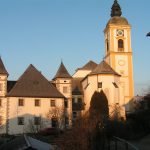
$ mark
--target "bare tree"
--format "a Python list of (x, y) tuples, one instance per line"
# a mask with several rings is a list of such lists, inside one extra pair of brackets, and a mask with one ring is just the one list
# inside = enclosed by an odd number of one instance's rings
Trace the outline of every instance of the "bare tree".
[(33, 119), (28, 119), (28, 124), (26, 124), (24, 128), (25, 132), (30, 133), (38, 133), (41, 129), (45, 127), (44, 122), (44, 121), (41, 116), (37, 116), (39, 117), (34, 117), (34, 119), (32, 118)]
[(123, 114), (124, 111), (122, 106), (121, 106), (117, 103), (115, 104), (110, 106), (110, 112), (111, 110), (110, 115), (110, 119), (114, 120), (118, 120), (125, 119), (125, 114)]
[(61, 129), (63, 129), (65, 126), (65, 119), (67, 114), (65, 113), (65, 109), (61, 107), (55, 107), (51, 109), (50, 108), (47, 114), (46, 115), (48, 119), (53, 119), (54, 117), (57, 121), (57, 127)]

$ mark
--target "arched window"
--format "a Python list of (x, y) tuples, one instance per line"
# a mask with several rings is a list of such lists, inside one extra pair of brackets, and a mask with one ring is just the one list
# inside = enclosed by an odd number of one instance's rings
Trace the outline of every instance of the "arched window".
[(106, 47), (108, 53), (109, 50), (109, 42), (107, 38), (106, 43)]
[(118, 42), (118, 51), (121, 51), (119, 52), (124, 51), (124, 43), (122, 39), (119, 39)]

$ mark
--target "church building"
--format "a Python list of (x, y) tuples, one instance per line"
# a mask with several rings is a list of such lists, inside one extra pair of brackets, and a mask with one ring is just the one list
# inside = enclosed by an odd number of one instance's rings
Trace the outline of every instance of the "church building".
[(52, 80), (49, 80), (44, 77), (40, 71), (31, 64), (19, 78), (17, 81), (8, 81), (8, 73), (0, 57), (0, 134), (19, 134), (31, 132), (36, 132), (40, 129), (48, 127), (54, 127), (58, 126), (61, 128), (66, 128), (70, 127), (77, 117), (85, 114), (89, 110), (91, 99), (94, 93), (103, 91), (107, 98), (109, 109), (109, 115), (113, 117), (113, 112), (116, 106), (120, 108), (121, 116), (125, 118), (125, 113), (132, 111), (132, 100), (134, 96), (133, 66), (132, 58), (131, 37), (131, 26), (126, 18), (122, 16), (121, 8), (117, 0), (114, 0), (111, 10), (111, 17), (107, 23), (104, 31), (105, 53), (104, 59), (98, 64), (91, 60), (81, 67), (78, 68), (72, 76), (69, 73), (62, 61), (56, 74)]

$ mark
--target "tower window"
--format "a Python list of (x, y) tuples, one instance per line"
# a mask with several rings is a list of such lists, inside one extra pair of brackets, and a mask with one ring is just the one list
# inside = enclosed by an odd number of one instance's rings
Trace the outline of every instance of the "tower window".
[(124, 49), (124, 43), (122, 39), (119, 39), (118, 42), (118, 51), (122, 52)]
[(107, 38), (106, 43), (106, 47), (108, 53), (109, 50), (109, 42)]
[(0, 108), (2, 105), (2, 99), (0, 99)]
[(68, 91), (68, 90), (67, 86), (64, 86), (63, 89), (63, 93), (67, 93)]
[(102, 88), (102, 82), (98, 82), (98, 88)]
[(4, 90), (3, 89), (3, 86), (1, 82), (0, 84), (0, 91)]

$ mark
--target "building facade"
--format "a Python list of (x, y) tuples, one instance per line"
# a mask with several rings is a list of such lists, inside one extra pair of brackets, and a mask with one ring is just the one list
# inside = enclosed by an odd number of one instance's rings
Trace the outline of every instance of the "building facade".
[(77, 117), (83, 115), (89, 111), (91, 99), (94, 93), (103, 91), (107, 97), (109, 108), (109, 112), (110, 116), (113, 115), (114, 106), (120, 106), (121, 116), (125, 118), (125, 113), (132, 110), (132, 99), (134, 96), (133, 67), (132, 59), (131, 36), (131, 27), (126, 18), (122, 17), (122, 12), (117, 0), (114, 0), (111, 10), (111, 16), (104, 30), (105, 48), (105, 58), (98, 64), (93, 61), (90, 61), (76, 70), (74, 74), (71, 76), (62, 62), (57, 72), (52, 81), (47, 80), (33, 65), (30, 65), (20, 77), (17, 81), (8, 81), (8, 73), (0, 57), (0, 133), (3, 134), (7, 133), (10, 134), (20, 134), (28, 132), (37, 132), (40, 128), (53, 127), (68, 128), (75, 121)]

